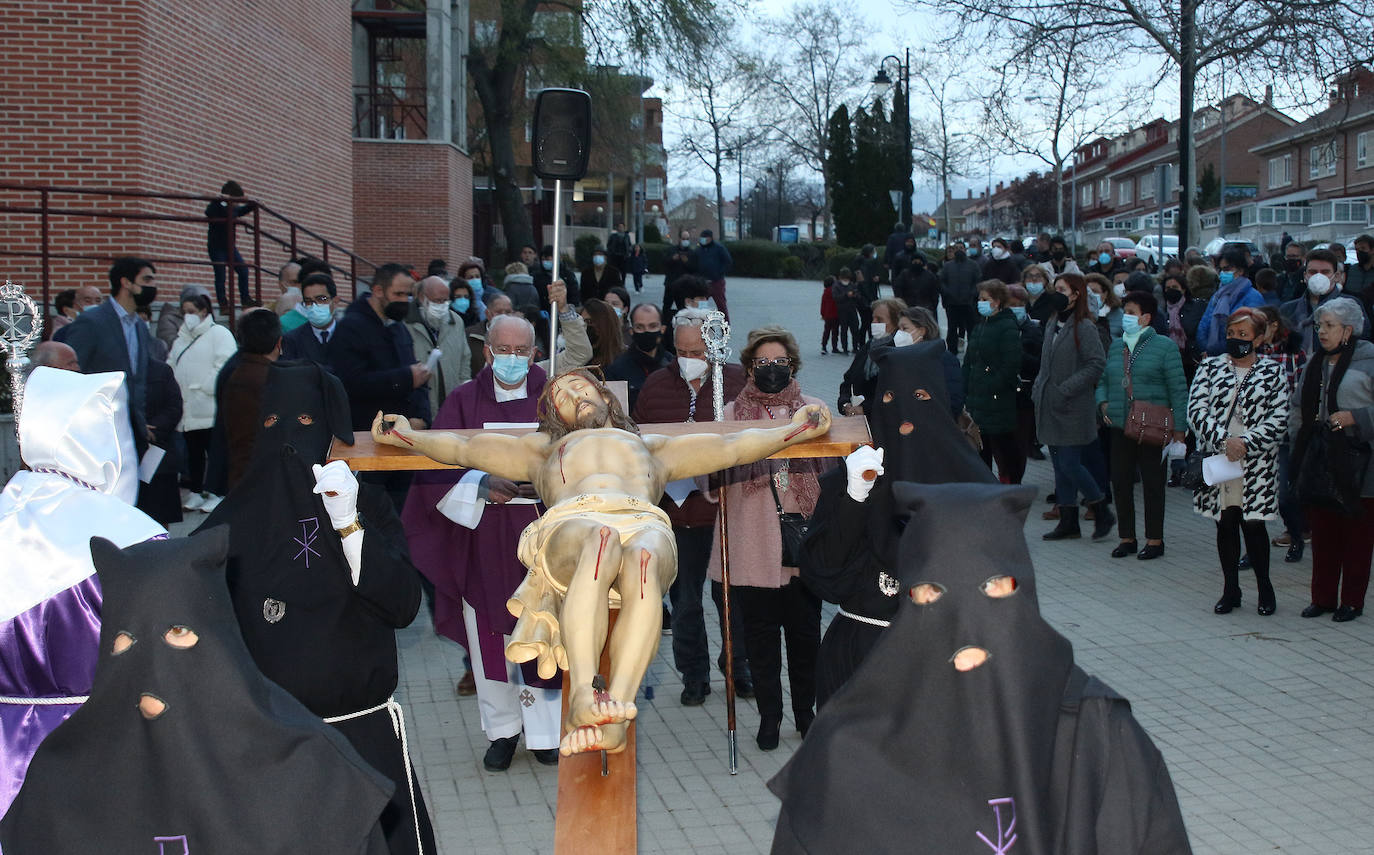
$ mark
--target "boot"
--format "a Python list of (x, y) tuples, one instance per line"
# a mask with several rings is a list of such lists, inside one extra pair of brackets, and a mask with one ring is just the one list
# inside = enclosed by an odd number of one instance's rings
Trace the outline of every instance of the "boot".
[(1043, 535), (1043, 539), (1049, 541), (1065, 539), (1075, 539), (1081, 537), (1078, 518), (1078, 507), (1074, 505), (1059, 506), (1060, 515), (1057, 527), (1053, 530)]
[(1092, 539), (1096, 541), (1104, 539), (1111, 535), (1116, 522), (1116, 518), (1110, 507), (1109, 499), (1103, 498), (1092, 505), (1094, 512), (1093, 518), (1094, 524)]

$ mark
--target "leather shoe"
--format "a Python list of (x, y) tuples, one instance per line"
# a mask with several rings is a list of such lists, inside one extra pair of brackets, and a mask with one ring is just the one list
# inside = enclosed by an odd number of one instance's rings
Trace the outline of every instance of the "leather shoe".
[(473, 672), (468, 670), (456, 685), (456, 696), (463, 697), (471, 696), (476, 694), (475, 679)]
[(490, 741), (489, 747), (484, 756), (483, 765), (486, 770), (495, 772), (508, 770), (510, 766), (519, 741), (519, 735)]
[(1056, 520), (1060, 518), (1060, 512), (1058, 506), (1056, 506), (1042, 513), (1042, 519), (1047, 520)]
[(546, 766), (557, 766), (559, 762), (559, 749), (554, 748), (548, 749), (531, 749), (531, 752), (539, 763)]
[(1287, 563), (1297, 563), (1303, 559), (1305, 547), (1303, 541), (1296, 541), (1290, 544), (1283, 560)]
[(1300, 611), (1300, 616), (1304, 618), (1313, 618), (1336, 611), (1336, 609), (1326, 607), (1322, 607), (1315, 604), (1311, 604)]
[(1122, 558), (1137, 551), (1137, 543), (1134, 539), (1120, 542), (1110, 553), (1112, 558)]
[(743, 699), (753, 699), (755, 696), (754, 686), (750, 678), (735, 678), (734, 683), (735, 697)]
[(780, 719), (765, 718), (761, 721), (759, 731), (756, 738), (756, 742), (761, 751), (771, 751), (778, 747), (780, 739)]
[(685, 683), (679, 700), (683, 706), (699, 706), (703, 704), (706, 696), (710, 694), (711, 689), (709, 683), (704, 681), (694, 681)]
[(1334, 622), (1348, 622), (1362, 615), (1363, 607), (1340, 606), (1331, 617)]
[(1242, 603), (1240, 596), (1230, 597), (1224, 595), (1217, 602), (1214, 607), (1214, 613), (1219, 614), (1228, 614)]
[(1147, 544), (1138, 552), (1137, 556), (1138, 560), (1151, 560), (1160, 557), (1164, 554), (1165, 550), (1164, 544)]

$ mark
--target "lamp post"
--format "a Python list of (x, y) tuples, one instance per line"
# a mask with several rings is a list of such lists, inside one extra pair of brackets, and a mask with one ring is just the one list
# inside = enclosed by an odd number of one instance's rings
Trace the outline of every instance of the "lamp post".
[(742, 147), (727, 149), (725, 155), (726, 159), (735, 160), (737, 164), (737, 191), (736, 230), (735, 236), (736, 240), (744, 239), (743, 222), (742, 168)]
[(887, 75), (886, 67), (889, 61), (895, 64), (905, 102), (903, 121), (905, 182), (901, 190), (902, 208), (898, 213), (901, 221), (910, 224), (912, 203), (912, 174), (914, 167), (912, 156), (912, 143), (910, 71), (910, 53), (908, 47), (904, 52), (904, 60), (894, 55), (885, 56), (880, 62), (878, 70), (872, 79), (870, 93), (874, 99), (878, 100), (885, 96), (893, 84), (893, 79)]

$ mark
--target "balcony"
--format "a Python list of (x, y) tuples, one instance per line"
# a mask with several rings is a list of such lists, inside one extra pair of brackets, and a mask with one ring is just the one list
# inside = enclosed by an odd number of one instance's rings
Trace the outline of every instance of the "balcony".
[(1309, 223), (1314, 226), (1325, 225), (1357, 225), (1362, 226), (1369, 222), (1370, 214), (1370, 206), (1363, 200), (1326, 200), (1311, 204)]
[(354, 85), (354, 122), (353, 136), (358, 139), (423, 140), (427, 138), (427, 90), (423, 87), (403, 87)]

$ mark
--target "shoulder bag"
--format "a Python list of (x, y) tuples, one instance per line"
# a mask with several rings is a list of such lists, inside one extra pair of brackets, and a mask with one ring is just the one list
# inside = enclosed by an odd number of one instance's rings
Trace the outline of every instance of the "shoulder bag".
[(768, 479), (780, 525), (782, 551), (781, 565), (787, 567), (799, 567), (802, 543), (811, 526), (811, 520), (805, 515), (800, 513), (784, 512), (773, 476), (769, 474)]
[(1126, 390), (1128, 409), (1127, 421), (1123, 429), (1125, 437), (1143, 445), (1162, 447), (1168, 444), (1175, 429), (1172, 407), (1134, 399), (1131, 369), (1135, 358), (1148, 342), (1139, 342), (1134, 354), (1123, 342), (1124, 385)]
[[(1191, 490), (1196, 491), (1206, 487), (1203, 470), (1203, 461), (1212, 454), (1198, 449), (1186, 455), (1184, 469), (1179, 479), (1182, 486)], [(1221, 423), (1224, 429), (1229, 425), (1245, 383), (1254, 373), (1253, 367), (1238, 384), (1227, 412), (1225, 419)]]

